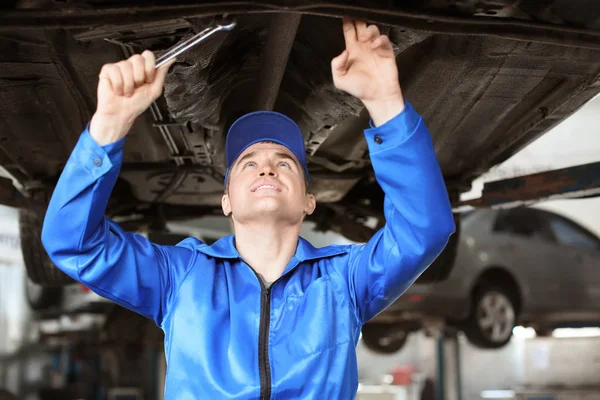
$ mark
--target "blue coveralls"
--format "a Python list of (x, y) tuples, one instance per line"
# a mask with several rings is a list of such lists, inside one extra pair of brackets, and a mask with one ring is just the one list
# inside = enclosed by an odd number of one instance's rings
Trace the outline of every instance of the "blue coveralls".
[(165, 332), (165, 351), (168, 364), (165, 399), (350, 399), (355, 397), (358, 385), (356, 347), (362, 325), (397, 299), (439, 255), (455, 228), (448, 196), (429, 133), (422, 119), (407, 101), (405, 110), (384, 125), (364, 131), (377, 180), (385, 192), (384, 210), (387, 224), (365, 244), (315, 248), (301, 237), (294, 255), (280, 278), (267, 288), (236, 251), (232, 235), (209, 246), (191, 237), (174, 246), (155, 245), (139, 234), (126, 232), (103, 214), (120, 170), (124, 140), (102, 147), (84, 130), (66, 165), (53, 194), (45, 219), (42, 236), (43, 243), (54, 263), (66, 273), (100, 295), (153, 320)]

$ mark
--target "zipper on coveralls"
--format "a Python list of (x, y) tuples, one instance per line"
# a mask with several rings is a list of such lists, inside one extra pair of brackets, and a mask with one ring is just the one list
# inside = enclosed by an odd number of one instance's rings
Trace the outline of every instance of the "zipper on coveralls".
[(268, 346), (269, 342), (270, 318), (270, 290), (275, 282), (273, 282), (269, 288), (265, 287), (263, 282), (259, 275), (251, 268), (260, 283), (261, 289), (260, 319), (259, 330), (258, 354), (260, 385), (260, 400), (270, 400), (271, 394), (271, 376), (269, 356)]

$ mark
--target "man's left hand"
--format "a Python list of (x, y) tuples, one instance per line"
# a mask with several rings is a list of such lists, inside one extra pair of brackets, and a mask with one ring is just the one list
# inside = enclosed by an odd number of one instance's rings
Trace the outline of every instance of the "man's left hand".
[(368, 110), (375, 125), (379, 126), (391, 119), (404, 109), (404, 101), (399, 82), (397, 66), (391, 42), (386, 35), (381, 35), (376, 25), (367, 26), (364, 21), (354, 21), (344, 18), (343, 26), (346, 48), (341, 54), (332, 60), (332, 71), (334, 86), (360, 99)]

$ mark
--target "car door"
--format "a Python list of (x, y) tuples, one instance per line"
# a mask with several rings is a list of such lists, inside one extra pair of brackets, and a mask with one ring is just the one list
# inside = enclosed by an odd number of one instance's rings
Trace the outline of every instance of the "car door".
[(568, 259), (568, 265), (563, 266), (567, 272), (565, 279), (569, 284), (565, 286), (564, 296), (574, 307), (576, 311), (600, 311), (600, 239), (574, 222), (553, 213), (544, 213), (543, 218), (547, 223), (557, 242), (557, 252)]
[(563, 277), (556, 272), (563, 263), (559, 260), (563, 257), (555, 254), (556, 244), (552, 235), (534, 209), (528, 208), (514, 208), (516, 209), (499, 210), (493, 229), (494, 233), (494, 246), (500, 253), (499, 259), (514, 275), (521, 284), (523, 292), (523, 304), (529, 312), (537, 314), (556, 310), (564, 306), (560, 298)]

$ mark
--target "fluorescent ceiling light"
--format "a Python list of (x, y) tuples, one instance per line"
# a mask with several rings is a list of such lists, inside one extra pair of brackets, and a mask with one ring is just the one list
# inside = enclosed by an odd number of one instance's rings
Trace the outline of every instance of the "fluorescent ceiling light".
[(480, 397), (486, 399), (501, 399), (514, 398), (515, 394), (513, 390), (485, 390), (480, 393)]
[(565, 338), (588, 337), (600, 337), (600, 328), (587, 327), (589, 328), (558, 328), (553, 331), (552, 336), (556, 338)]
[(513, 333), (514, 337), (521, 339), (530, 339), (536, 337), (535, 329), (528, 327), (517, 326), (513, 328)]

